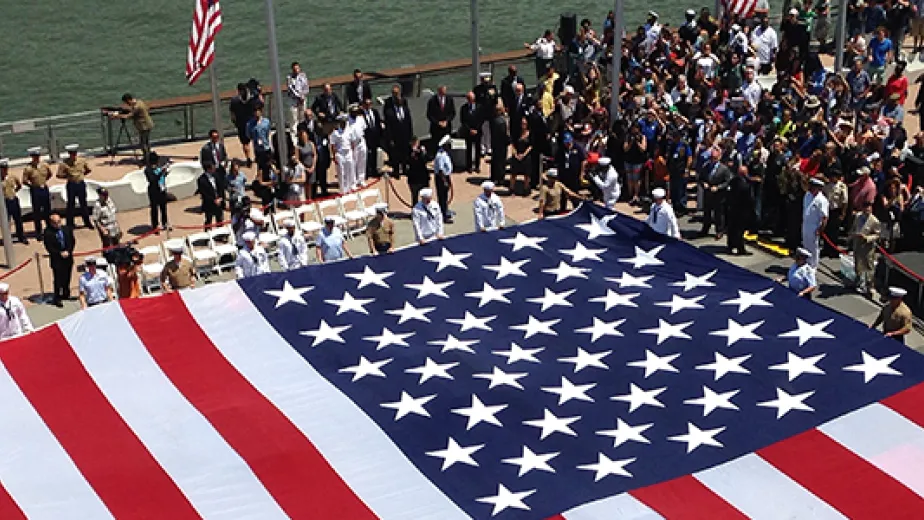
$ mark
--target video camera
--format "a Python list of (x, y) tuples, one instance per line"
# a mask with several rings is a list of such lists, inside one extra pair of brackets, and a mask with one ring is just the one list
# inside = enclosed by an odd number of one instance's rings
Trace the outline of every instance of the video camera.
[(125, 245), (108, 250), (103, 253), (104, 258), (112, 265), (121, 266), (136, 264), (141, 264), (143, 256), (132, 245)]

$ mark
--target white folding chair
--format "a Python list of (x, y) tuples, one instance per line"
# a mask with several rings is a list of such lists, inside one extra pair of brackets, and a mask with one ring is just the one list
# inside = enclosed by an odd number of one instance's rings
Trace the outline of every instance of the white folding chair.
[(218, 264), (219, 256), (214, 250), (212, 246), (211, 234), (207, 232), (200, 232), (191, 234), (186, 237), (187, 247), (193, 259), (193, 263), (199, 276), (206, 276), (213, 272)]
[(279, 231), (284, 228), (283, 224), (286, 220), (291, 219), (296, 220), (296, 216), (295, 211), (291, 210), (281, 210), (283, 211), (278, 211), (272, 215), (272, 219), (274, 232), (279, 235)]
[(164, 268), (165, 262), (163, 252), (160, 246), (156, 245), (142, 247), (139, 252), (142, 256), (142, 290), (150, 294), (154, 290), (162, 290), (162, 286), (160, 280), (160, 276)]
[(296, 218), (299, 228), (304, 235), (308, 235), (313, 240), (309, 240), (309, 245), (314, 243), (313, 239), (324, 227), (318, 214), (316, 204), (312, 203), (300, 206), (295, 210)]
[(182, 257), (188, 261), (193, 262), (193, 258), (185, 237), (181, 238), (174, 238), (166, 240), (161, 244), (163, 257), (166, 264), (166, 259), (172, 258), (171, 249), (178, 246), (183, 249)]
[(369, 188), (358, 193), (359, 197), (361, 198), (363, 207), (366, 214), (371, 218), (375, 216), (376, 212), (374, 205), (378, 203), (384, 202), (384, 200), (381, 191), (377, 188)]
[(348, 234), (348, 230), (345, 219), (341, 213), (341, 206), (339, 200), (335, 199), (330, 199), (319, 202), (317, 205), (319, 216), (322, 222), (328, 217), (333, 217), (335, 225), (341, 228), (344, 234)]
[(263, 216), (263, 221), (258, 234), (258, 242), (260, 243), (266, 248), (267, 252), (275, 252), (278, 245), (279, 236), (275, 231), (275, 226), (273, 218), (268, 217), (262, 214)]
[(365, 230), (367, 224), (368, 216), (363, 207), (363, 201), (359, 193), (355, 193), (338, 198), (340, 202), (340, 212), (344, 219), (347, 230), (351, 233), (360, 233)]
[(209, 233), (212, 249), (215, 253), (217, 257), (215, 268), (216, 272), (221, 273), (225, 269), (234, 269), (236, 259), (238, 252), (233, 231), (230, 226), (224, 226), (222, 227), (213, 229)]

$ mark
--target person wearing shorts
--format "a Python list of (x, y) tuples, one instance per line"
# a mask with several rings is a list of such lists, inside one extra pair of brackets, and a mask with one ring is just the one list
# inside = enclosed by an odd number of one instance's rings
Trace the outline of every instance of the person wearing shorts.
[(242, 146), (246, 161), (247, 168), (252, 165), (252, 153), (250, 144), (251, 140), (247, 133), (247, 124), (253, 116), (254, 101), (250, 96), (246, 84), (240, 83), (237, 85), (238, 95), (231, 99), (230, 106), (231, 118), (236, 128), (238, 138)]

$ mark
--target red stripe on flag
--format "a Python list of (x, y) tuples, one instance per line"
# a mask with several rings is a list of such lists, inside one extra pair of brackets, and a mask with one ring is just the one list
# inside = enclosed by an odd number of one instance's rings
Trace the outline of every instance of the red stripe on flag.
[(682, 518), (686, 520), (695, 520), (748, 519), (739, 510), (720, 497), (691, 475), (687, 475), (669, 481), (633, 490), (630, 494), (666, 518)]
[(924, 396), (924, 383), (921, 383), (887, 398), (880, 402), (924, 429)]
[(174, 294), (151, 299), (121, 301), (125, 315), (157, 363), (177, 388), (206, 418), (230, 445), (240, 454), (284, 511), (293, 518), (339, 518), (357, 520), (376, 517), (338, 475), (312, 443), (269, 401), (244, 378), (225, 358), (198, 325), (179, 296)]
[(28, 519), (0, 482), (0, 519), (7, 520), (26, 520)]
[(545, 520), (567, 520), (565, 517), (560, 514), (550, 517), (549, 517)]
[(813, 429), (762, 449), (757, 452), (764, 459), (808, 490), (851, 519), (905, 518), (919, 517), (924, 508), (924, 500), (912, 491), (820, 431)]
[(16, 348), (3, 349), (0, 358), (23, 393), (106, 506), (116, 518), (201, 518), (188, 500), (110, 404), (95, 384), (57, 327), (50, 327), (19, 339)]

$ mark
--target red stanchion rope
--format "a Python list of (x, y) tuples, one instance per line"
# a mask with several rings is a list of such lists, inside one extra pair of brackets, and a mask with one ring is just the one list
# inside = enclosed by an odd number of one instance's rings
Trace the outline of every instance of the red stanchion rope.
[(0, 276), (0, 280), (3, 280), (11, 276), (17, 272), (21, 270), (31, 263), (33, 259), (29, 258), (11, 270), (6, 273)]
[(891, 262), (908, 275), (919, 282), (924, 282), (924, 277), (914, 272), (909, 268), (903, 264), (887, 251), (879, 245), (877, 245), (877, 248), (883, 256), (885, 256)]
[[(280, 201), (288, 206), (298, 207), (298, 206), (320, 202), (327, 200), (335, 199), (350, 195), (369, 189), (377, 184), (382, 180), (378, 178), (364, 186), (359, 188), (355, 188), (349, 191), (326, 196), (318, 198), (295, 201)], [(261, 211), (265, 211), (272, 206), (272, 202), (271, 204), (265, 205), (261, 207)]]
[(822, 233), (821, 236), (829, 246), (836, 250), (839, 254), (844, 255), (850, 254), (847, 251), (837, 246), (826, 234)]
[(205, 230), (222, 227), (231, 224), (232, 222), (230, 219), (225, 221), (219, 222), (207, 225), (190, 226), (178, 225), (173, 226), (174, 229), (185, 230)]
[(403, 199), (397, 191), (389, 177), (387, 183), (392, 192), (399, 201), (409, 209), (413, 209), (412, 205)]
[(128, 241), (113, 246), (80, 252), (76, 252), (71, 255), (74, 257), (80, 257), (103, 253), (127, 245), (132, 245), (142, 240), (159, 232), (159, 228), (155, 228)]

